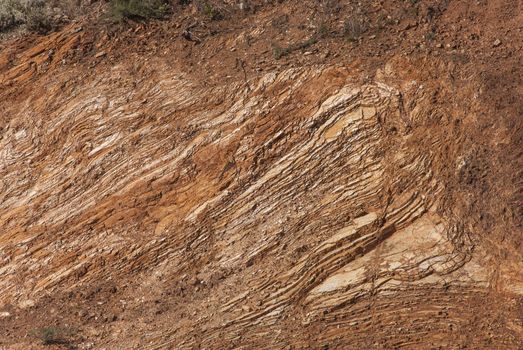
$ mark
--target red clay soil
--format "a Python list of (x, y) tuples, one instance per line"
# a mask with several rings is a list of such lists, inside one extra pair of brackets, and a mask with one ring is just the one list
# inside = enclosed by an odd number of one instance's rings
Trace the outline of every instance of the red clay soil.
[(95, 1), (90, 15), (45, 36), (28, 35), (0, 43), (0, 349), (522, 349), (523, 339), (523, 2), (514, 0), (364, 1), (251, 1), (243, 11), (235, 1), (218, 6), (224, 18), (214, 21), (194, 5), (177, 5), (170, 19), (145, 23), (107, 24), (103, 19), (104, 4)]

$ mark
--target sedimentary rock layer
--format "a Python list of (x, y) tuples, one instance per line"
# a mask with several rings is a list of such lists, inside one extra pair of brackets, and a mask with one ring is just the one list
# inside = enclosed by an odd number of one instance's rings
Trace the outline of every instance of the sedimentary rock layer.
[[(150, 332), (142, 348), (271, 348), (297, 344), (321, 329), (321, 335), (308, 340), (311, 347), (350, 341), (365, 345), (365, 332), (393, 332), (396, 345), (442, 344), (435, 331), (431, 338), (429, 327), (445, 328), (444, 318), (427, 320), (428, 311), (446, 313), (456, 299), (482, 295), (490, 284), (486, 269), (477, 261), (469, 234), (459, 220), (438, 209), (443, 185), (434, 172), (433, 162), (444, 142), (440, 134), (427, 135), (424, 146), (416, 147), (413, 127), (421, 128), (439, 112), (431, 109), (423, 86), (409, 85), (419, 100), (405, 101), (401, 91), (378, 82), (357, 85), (346, 68), (317, 66), (266, 74), (259, 79), (202, 90), (181, 73), (167, 75), (167, 68), (144, 81), (121, 65), (105, 73), (68, 87), (67, 76), (57, 76), (47, 87), (49, 94), (41, 96), (31, 94), (14, 109), (7, 109), (0, 145), (0, 251), (0, 303), (26, 307), (57, 291), (73, 291), (105, 281), (123, 281), (164, 291), (176, 285), (183, 301), (175, 324)], [(402, 332), (393, 327), (408, 313), (410, 328)], [(406, 113), (405, 103), (415, 106)]]

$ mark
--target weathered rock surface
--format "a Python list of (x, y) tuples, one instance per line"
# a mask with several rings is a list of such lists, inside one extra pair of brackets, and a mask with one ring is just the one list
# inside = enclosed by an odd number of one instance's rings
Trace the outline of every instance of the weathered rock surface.
[[(67, 48), (83, 40), (83, 34), (65, 31), (55, 34), (19, 57), (24, 63), (1, 72), (0, 184), (0, 321), (45, 305), (47, 299), (74, 306), (74, 296), (83, 295), (96, 310), (117, 310), (100, 314), (83, 310), (74, 316), (112, 324), (101, 330), (84, 324), (85, 337), (96, 341), (96, 348), (186, 349), (201, 348), (279, 349), (287, 347), (326, 348), (447, 348), (460, 339), (473, 347), (518, 348), (523, 342), (523, 325), (518, 311), (523, 282), (518, 261), (504, 268), (492, 263), (496, 259), (480, 241), (458, 204), (449, 207), (448, 176), (469, 176), (471, 158), (458, 152), (464, 139), (452, 117), (459, 105), (443, 109), (433, 99), (440, 86), (390, 78), (399, 63), (392, 61), (365, 83), (349, 67), (333, 64), (280, 69), (245, 80), (213, 85), (206, 89), (190, 75), (160, 60), (143, 65), (122, 63), (93, 74), (80, 70), (56, 68)], [(482, 305), (494, 300), (502, 322), (491, 322), (491, 311)], [(460, 331), (471, 325), (477, 327), (474, 339)], [(33, 79), (43, 67), (52, 71), (45, 79)], [(95, 296), (107, 285), (111, 285), (104, 297)], [(57, 57), (46, 58), (51, 45)], [(102, 286), (89, 295), (91, 287)]]

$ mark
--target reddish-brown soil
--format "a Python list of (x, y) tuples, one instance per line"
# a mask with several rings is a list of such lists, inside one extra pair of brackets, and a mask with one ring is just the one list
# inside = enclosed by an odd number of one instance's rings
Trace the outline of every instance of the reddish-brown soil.
[[(250, 1), (248, 10), (240, 10), (236, 2), (223, 5), (223, 20), (211, 20), (191, 5), (177, 6), (170, 20), (109, 25), (99, 18), (104, 6), (95, 1), (91, 15), (46, 36), (31, 35), (0, 42), (0, 349), (426, 349), (522, 349), (523, 341), (523, 4), (520, 0), (400, 1), (288, 1)], [(45, 344), (34, 334), (46, 327), (59, 333), (55, 344)]]

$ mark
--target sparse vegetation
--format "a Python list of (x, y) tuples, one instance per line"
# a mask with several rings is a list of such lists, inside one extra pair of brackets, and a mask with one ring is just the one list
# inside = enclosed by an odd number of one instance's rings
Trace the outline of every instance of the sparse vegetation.
[(19, 28), (34, 32), (45, 33), (53, 29), (61, 23), (66, 22), (80, 13), (83, 7), (80, 0), (54, 0), (50, 1), (40, 0), (0, 0), (0, 33), (5, 33)]
[[(10, 32), (17, 29), (40, 33), (46, 33), (71, 20), (82, 13), (85, 7), (83, 0), (0, 0), (0, 34)], [(119, 22), (126, 19), (139, 20), (144, 20), (154, 18), (163, 18), (169, 13), (171, 6), (171, 0), (108, 0), (108, 6), (107, 17), (115, 22)], [(216, 11), (211, 7), (209, 11), (214, 18), (217, 16)]]
[(311, 38), (307, 40), (291, 44), (286, 47), (282, 47), (277, 44), (273, 44), (273, 55), (275, 59), (279, 59), (290, 54), (295, 51), (299, 50), (303, 50), (317, 43), (319, 41), (314, 37)]
[(157, 19), (165, 17), (169, 11), (169, 0), (111, 0), (110, 5), (109, 16), (116, 21), (123, 21), (124, 19), (143, 20), (153, 18)]
[(0, 2), (0, 31), (6, 31), (18, 25), (21, 20), (18, 13), (13, 5), (13, 1), (7, 0), (4, 2)]
[(365, 26), (362, 20), (358, 18), (354, 17), (350, 17), (346, 19), (344, 23), (344, 27), (343, 31), (346, 38), (351, 41), (357, 41), (366, 30)]
[(41, 341), (43, 345), (64, 344), (70, 344), (72, 339), (75, 335), (76, 331), (70, 328), (55, 327), (51, 326), (47, 327), (38, 328), (33, 330), (28, 334), (32, 337)]
[(216, 2), (209, 1), (205, 0), (195, 0), (193, 2), (200, 13), (203, 13), (209, 19), (213, 21), (221, 20), (224, 19), (224, 13), (223, 8), (218, 7), (216, 3)]
[(52, 28), (52, 21), (51, 19), (53, 15), (44, 1), (33, 0), (34, 1), (6, 0), (0, 3), (0, 30), (2, 33), (23, 25), (30, 31), (45, 32)]
[(428, 31), (425, 35), (425, 39), (428, 41), (434, 41), (436, 36), (436, 33), (432, 30), (430, 31)]
[(319, 38), (324, 38), (328, 36), (330, 31), (328, 24), (324, 21), (322, 21), (318, 27), (317, 31), (316, 33)]
[(206, 2), (204, 6), (204, 11), (207, 16), (212, 20), (219, 20), (223, 18), (223, 15), (211, 4), (207, 2)]

